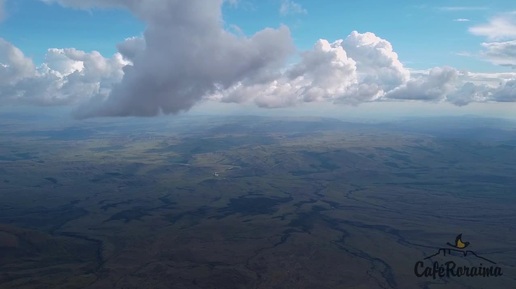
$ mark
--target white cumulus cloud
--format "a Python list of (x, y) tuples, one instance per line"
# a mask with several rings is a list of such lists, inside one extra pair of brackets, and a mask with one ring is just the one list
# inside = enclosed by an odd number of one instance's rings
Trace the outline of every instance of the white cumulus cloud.
[(351, 86), (357, 84), (356, 62), (349, 58), (341, 45), (341, 41), (330, 43), (326, 40), (319, 40), (315, 45), (312, 50), (305, 52), (301, 55), (301, 61), (282, 73), (278, 73), (275, 78), (271, 79), (267, 82), (250, 84), (242, 82), (226, 90), (219, 91), (219, 96), (222, 101), (227, 102), (235, 102), (239, 103), (253, 101), (258, 105), (264, 107), (281, 107), (294, 105), (301, 102), (313, 102), (327, 100), (333, 100), (344, 95)]
[(449, 67), (437, 67), (432, 69), (426, 74), (412, 79), (405, 84), (398, 87), (386, 95), (387, 98), (394, 99), (416, 100), (437, 101), (444, 100), (448, 94), (453, 91), (455, 82), (458, 79), (459, 73), (456, 69)]
[(492, 88), (482, 84), (477, 84), (468, 81), (460, 85), (446, 96), (447, 97), (447, 101), (459, 106), (463, 106), (473, 102), (484, 102), (488, 101), (492, 93)]
[(30, 77), (34, 72), (34, 66), (32, 61), (24, 56), (23, 52), (13, 45), (0, 37), (0, 85), (4, 85), (13, 84), (19, 81), (24, 78)]
[[(153, 116), (161, 113), (172, 114), (187, 110), (202, 101), (211, 100), (229, 103), (251, 103), (268, 108), (294, 106), (304, 103), (325, 102), (357, 105), (366, 102), (405, 101), (449, 102), (458, 105), (466, 105), (472, 102), (515, 101), (516, 74), (470, 73), (450, 67), (438, 67), (421, 71), (411, 71), (403, 65), (390, 42), (370, 32), (361, 33), (354, 31), (344, 38), (333, 41), (321, 38), (309, 49), (300, 53), (297, 61), (287, 66), (285, 61), (296, 52), (289, 30), (286, 26), (264, 29), (251, 36), (238, 35), (225, 30), (221, 10), (223, 3), (237, 3), (226, 0), (198, 0), (194, 1), (172, 0), (43, 0), (77, 8), (118, 7), (130, 11), (146, 23), (147, 27), (143, 35), (124, 39), (117, 45), (118, 53), (108, 58), (95, 51), (87, 52), (71, 48), (52, 48), (48, 50), (44, 62), (37, 66), (18, 48), (0, 37), (0, 104), (18, 102), (45, 105), (72, 104), (78, 106), (77, 117), (114, 116)], [(516, 66), (514, 40), (483, 43), (485, 58), (499, 65)]]
[(123, 76), (123, 68), (128, 64), (119, 53), (108, 59), (96, 51), (89, 53), (74, 49), (48, 49), (44, 63), (38, 67), (17, 48), (10, 43), (0, 38), (0, 102), (11, 102), (34, 103), (45, 105), (50, 105), (76, 103), (87, 100), (96, 95), (108, 95), (113, 85), (121, 80)]
[(355, 104), (377, 100), (384, 96), (387, 92), (407, 82), (410, 75), (409, 71), (403, 67), (389, 42), (371, 33), (359, 33), (354, 31), (345, 39), (341, 39), (331, 43), (324, 39), (319, 40), (312, 49), (302, 53), (300, 62), (285, 70), (275, 78), (266, 83), (251, 85), (240, 83), (224, 91), (220, 91), (217, 97), (226, 102), (243, 102), (254, 101), (257, 105), (265, 107), (280, 107), (294, 105), (303, 102), (313, 102), (328, 101), (339, 103)]
[(280, 6), (280, 10), (279, 10), (281, 15), (298, 14), (307, 14), (307, 10), (303, 8), (300, 4), (295, 2), (292, 0), (282, 0)]
[(495, 101), (502, 102), (515, 102), (516, 100), (516, 78), (514, 79), (508, 80), (503, 82), (500, 86), (493, 90), (491, 99)]
[(398, 55), (394, 51), (390, 42), (375, 35), (375, 34), (368, 32), (361, 34), (354, 30), (342, 43), (343, 48), (345, 49), (351, 58), (357, 62), (357, 70), (361, 83), (377, 84), (382, 91), (388, 91), (406, 82), (410, 76), (409, 72), (398, 59)]
[(442, 6), (444, 7), (439, 7), (440, 10), (445, 11), (470, 11), (487, 10), (488, 8), (489, 7), (481, 6)]
[(480, 52), (480, 56), (484, 59), (494, 64), (503, 66), (516, 67), (516, 11), (507, 13), (500, 14), (490, 19), (489, 23), (472, 27), (468, 30), (473, 34), (483, 36), (490, 42), (485, 42), (481, 44), (483, 50)]
[(470, 32), (475, 35), (484, 36), (489, 40), (499, 40), (516, 39), (516, 12), (506, 13), (500, 14), (490, 19), (489, 23), (479, 25), (469, 28)]
[(492, 42), (482, 43), (483, 50), (482, 55), (488, 60), (494, 64), (516, 68), (516, 40), (510, 40), (512, 41), (496, 42)]

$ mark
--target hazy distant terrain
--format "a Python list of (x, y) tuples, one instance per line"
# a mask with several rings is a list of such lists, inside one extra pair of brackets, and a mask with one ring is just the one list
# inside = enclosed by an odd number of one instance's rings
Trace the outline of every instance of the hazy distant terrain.
[[(38, 119), (21, 121), (13, 115), (3, 115), (0, 124), (0, 288), (332, 288), (515, 288), (516, 277), (516, 125), (502, 120), (474, 118), (409, 119), (390, 123), (362, 124), (322, 118), (208, 117), (182, 117), (139, 122), (134, 120), (94, 121), (67, 124), (62, 122), (47, 124)], [(503, 276), (486, 278), (415, 278), (414, 264), (454, 240), (459, 232), (471, 244), (469, 249), (497, 263), (503, 270)], [(462, 265), (479, 266), (475, 257), (449, 257)]]

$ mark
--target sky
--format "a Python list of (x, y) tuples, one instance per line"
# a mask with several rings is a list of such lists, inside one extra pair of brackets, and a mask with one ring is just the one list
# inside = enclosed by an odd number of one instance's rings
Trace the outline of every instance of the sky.
[(426, 1), (402, 0), (398, 1), (262, 0), (0, 0), (0, 108), (31, 107), (31, 111), (63, 107), (70, 108), (73, 117), (80, 119), (95, 117), (173, 115), (196, 109), (233, 110), (264, 111), (286, 109), (307, 112), (355, 113), (360, 110), (368, 114), (420, 111), (475, 113), (498, 116), (516, 117), (516, 5), (510, 0)]

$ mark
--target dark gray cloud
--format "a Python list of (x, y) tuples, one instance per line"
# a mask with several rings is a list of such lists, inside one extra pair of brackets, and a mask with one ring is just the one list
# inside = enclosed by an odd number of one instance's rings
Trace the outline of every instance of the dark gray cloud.
[(124, 68), (124, 77), (121, 83), (115, 86), (108, 97), (104, 99), (98, 97), (81, 107), (77, 114), (79, 117), (100, 116), (152, 116), (160, 113), (171, 114), (187, 110), (207, 95), (212, 94), (218, 90), (227, 88), (238, 82), (254, 83), (266, 80), (271, 71), (278, 70), (294, 49), (289, 29), (284, 26), (277, 29), (265, 29), (248, 38), (236, 36), (224, 30), (221, 12), (222, 0), (209, 0), (187, 1), (178, 0), (166, 1), (121, 1), (117, 0), (105, 1), (88, 1), (58, 0), (60, 4), (83, 8), (94, 6), (104, 7), (111, 6), (124, 6), (148, 24), (144, 34), (145, 48), (136, 40), (129, 40), (119, 45), (120, 52), (131, 61), (132, 65)]
[(137, 56), (145, 51), (146, 46), (145, 41), (145, 39), (141, 37), (132, 37), (126, 39), (122, 42), (117, 45), (117, 48), (120, 54), (126, 59), (130, 61), (134, 61)]

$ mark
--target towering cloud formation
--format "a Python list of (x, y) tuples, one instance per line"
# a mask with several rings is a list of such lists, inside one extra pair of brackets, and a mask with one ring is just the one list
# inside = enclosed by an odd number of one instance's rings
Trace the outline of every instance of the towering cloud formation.
[(289, 69), (281, 73), (277, 73), (274, 77), (265, 82), (253, 83), (245, 83), (241, 82), (227, 90), (221, 92), (219, 96), (224, 102), (235, 102), (240, 103), (252, 100), (258, 105), (264, 107), (281, 107), (294, 105), (300, 102), (307, 102), (327, 100), (333, 100), (345, 94), (349, 87), (357, 83), (356, 68), (356, 63), (348, 57), (346, 53), (340, 45), (340, 42), (330, 43), (325, 40), (319, 40), (312, 50), (306, 52), (301, 55), (301, 61)]
[(176, 113), (190, 108), (204, 96), (229, 87), (239, 82), (257, 83), (265, 81), (284, 64), (286, 57), (295, 49), (287, 26), (276, 29), (265, 29), (248, 38), (238, 37), (223, 29), (221, 10), (222, 0), (208, 0), (186, 1), (181, 0), (125, 1), (118, 0), (104, 1), (86, 1), (60, 0), (59, 3), (83, 8), (91, 5), (104, 7), (109, 5), (126, 7), (148, 24), (144, 37), (144, 46), (139, 39), (128, 40), (119, 46), (122, 54), (133, 63), (124, 69), (125, 74), (122, 82), (114, 87), (108, 99), (94, 98), (94, 102), (82, 107), (78, 116), (111, 115), (123, 116), (127, 115), (150, 116), (160, 113)]
[(354, 104), (377, 100), (381, 98), (389, 91), (405, 83), (409, 79), (410, 73), (403, 66), (393, 51), (389, 42), (371, 33), (360, 34), (354, 30), (346, 39), (331, 43), (323, 39), (319, 40), (311, 50), (302, 53), (300, 62), (294, 65), (267, 83), (252, 85), (240, 83), (217, 96), (223, 101), (230, 102), (244, 102), (250, 100), (263, 107), (279, 107), (292, 105), (302, 102), (327, 101)]
[(353, 31), (342, 43), (343, 48), (347, 51), (348, 55), (358, 63), (358, 72), (363, 83), (377, 83), (383, 91), (388, 91), (408, 81), (410, 74), (403, 66), (403, 64), (399, 61), (398, 56), (393, 50), (392, 45), (386, 40), (378, 37), (374, 34), (369, 32), (363, 34)]

